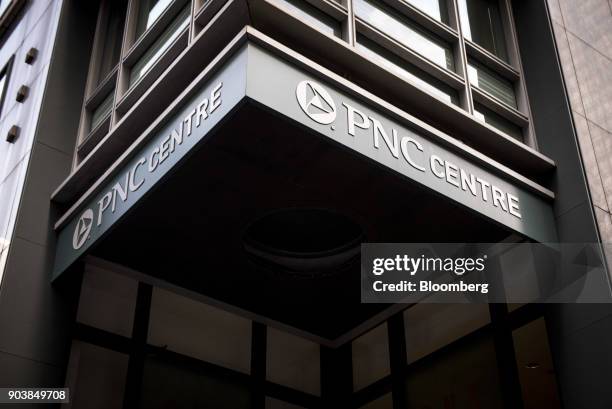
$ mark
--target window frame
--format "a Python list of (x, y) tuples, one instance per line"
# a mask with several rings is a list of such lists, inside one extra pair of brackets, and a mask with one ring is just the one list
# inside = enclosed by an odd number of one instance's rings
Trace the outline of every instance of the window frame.
[(5, 77), (4, 81), (4, 85), (2, 90), (0, 90), (0, 118), (3, 118), (5, 114), (4, 109), (7, 94), (10, 86), (10, 82), (12, 74), (12, 70), (14, 63), (15, 55), (13, 54), (8, 60), (6, 64), (2, 68), (0, 71), (0, 75)]

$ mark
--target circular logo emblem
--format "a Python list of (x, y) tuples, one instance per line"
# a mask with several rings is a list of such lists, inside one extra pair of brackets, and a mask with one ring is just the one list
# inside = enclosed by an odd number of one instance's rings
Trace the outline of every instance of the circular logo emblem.
[(318, 123), (326, 125), (332, 123), (336, 117), (336, 107), (334, 102), (327, 90), (317, 83), (305, 80), (298, 84), (296, 90), (296, 96), (301, 109), (313, 120)]
[(92, 209), (88, 209), (83, 212), (77, 223), (74, 231), (72, 244), (74, 249), (77, 250), (82, 247), (85, 242), (88, 238), (90, 234), (93, 222), (94, 215)]

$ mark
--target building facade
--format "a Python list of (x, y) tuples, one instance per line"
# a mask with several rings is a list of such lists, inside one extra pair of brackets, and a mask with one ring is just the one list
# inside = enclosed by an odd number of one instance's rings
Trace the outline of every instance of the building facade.
[(608, 0), (191, 0), (15, 1), (1, 2), (0, 105), (0, 387), (70, 387), (71, 399), (66, 408), (485, 408), (609, 408), (612, 402), (607, 380), (612, 367), (612, 307), (605, 303), (467, 303), (368, 304), (360, 302), (360, 244), (368, 243), (590, 243), (601, 272), (589, 284), (610, 291), (605, 246), (612, 232), (609, 202), (612, 136), (609, 77), (612, 6)]

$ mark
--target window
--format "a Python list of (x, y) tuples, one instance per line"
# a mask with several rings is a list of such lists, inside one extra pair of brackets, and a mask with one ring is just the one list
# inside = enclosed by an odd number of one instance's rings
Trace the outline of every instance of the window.
[(125, 19), (127, 8), (127, 4), (123, 1), (114, 0), (107, 3), (108, 5), (105, 22), (100, 28), (100, 33), (103, 37), (102, 49), (96, 77), (96, 83), (100, 83), (114, 68), (118, 62), (120, 57)]
[(502, 132), (522, 142), (523, 140), (523, 135), (522, 128), (498, 114), (480, 104), (476, 103), (474, 107), (474, 116), (478, 119), (496, 128)]
[(447, 6), (446, 0), (408, 0), (408, 2), (428, 15), (433, 18), (446, 24), (449, 22)]
[(190, 17), (190, 8), (186, 5), (172, 22), (149, 48), (132, 68), (130, 74), (130, 86), (136, 83), (159, 59), (163, 54), (180, 35), (189, 25)]
[(13, 56), (4, 67), (0, 72), (0, 114), (2, 116), (4, 103), (9, 83), (12, 65), (13, 64), (14, 56)]
[(251, 400), (251, 390), (246, 384), (231, 376), (207, 370), (196, 362), (168, 356), (168, 354), (160, 355), (151, 353), (146, 356), (143, 371), (141, 391), (140, 408), (146, 409), (191, 408), (240, 409), (248, 409), (252, 407)]
[(84, 272), (77, 314), (77, 321), (84, 324), (116, 334), (130, 337), (132, 333), (134, 313), (136, 306), (137, 282), (132, 279), (116, 273), (102, 270), (88, 266)]
[(460, 345), (455, 345), (448, 350), (429, 358), (411, 370), (406, 382), (406, 399), (410, 408), (474, 408), (503, 409), (503, 404), (500, 387), (495, 347), (492, 337), (480, 337), (482, 338)]
[(335, 36), (340, 36), (341, 31), (340, 24), (330, 16), (321, 11), (317, 8), (311, 5), (304, 0), (282, 0), (282, 5), (289, 9), (292, 12), (300, 16), (301, 20), (311, 25), (328, 34)]
[(387, 324), (384, 323), (367, 333), (354, 340), (352, 344), (353, 378), (353, 387), (355, 391), (359, 390), (366, 386), (379, 380), (390, 374), (389, 341)]
[(514, 108), (517, 108), (517, 103), (513, 83), (480, 64), (471, 60), (468, 63), (468, 76), (470, 83), (506, 104)]
[(319, 345), (309, 340), (268, 327), (267, 334), (267, 362), (266, 366), (267, 376), (267, 380), (272, 382), (315, 395), (320, 396), (321, 391), (320, 386), (320, 349)]
[(266, 397), (265, 400), (265, 409), (306, 409), (301, 406), (286, 402), (276, 399), (270, 397)]
[(138, 15), (135, 38), (137, 39), (149, 28), (153, 25), (153, 24), (168, 7), (172, 2), (172, 0), (140, 0), (138, 7)]
[(479, 45), (503, 60), (507, 61), (508, 59), (502, 16), (499, 5), (499, 0), (459, 0), (458, 4), (462, 30), (465, 37)]
[(393, 401), (391, 392), (384, 395), (370, 402), (365, 405), (360, 407), (359, 409), (393, 409)]
[(95, 409), (119, 409), (123, 407), (124, 391), (128, 365), (128, 355), (87, 343), (73, 340), (68, 368), (67, 379), (71, 394), (70, 398), (72, 407), (77, 408), (81, 407)]
[(171, 351), (203, 361), (244, 373), (250, 373), (251, 347), (251, 321), (219, 309), (156, 287), (153, 292), (148, 338), (148, 343), (152, 345), (166, 348)]
[(403, 77), (425, 91), (447, 102), (458, 104), (459, 100), (457, 91), (451, 87), (434, 78), (428, 74), (409, 63), (404, 61), (399, 57), (395, 55), (363, 36), (359, 35), (357, 41), (356, 47), (369, 56), (372, 60), (379, 61), (383, 66), (401, 77)]
[(0, 16), (4, 13), (10, 4), (11, 4), (12, 0), (1, 0), (0, 3)]
[(89, 130), (90, 132), (96, 129), (108, 116), (111, 112), (113, 102), (114, 92), (110, 92), (105, 98), (92, 112), (91, 117), (90, 128)]
[(482, 327), (490, 322), (489, 312), (486, 304), (453, 304), (423, 303), (408, 308), (404, 313), (404, 323), (408, 363), (414, 362), (428, 355), (462, 337)]
[(441, 40), (420, 28), (410, 20), (387, 7), (369, 0), (354, 0), (355, 15), (373, 27), (442, 67), (450, 70), (454, 70), (453, 54), (450, 45)]

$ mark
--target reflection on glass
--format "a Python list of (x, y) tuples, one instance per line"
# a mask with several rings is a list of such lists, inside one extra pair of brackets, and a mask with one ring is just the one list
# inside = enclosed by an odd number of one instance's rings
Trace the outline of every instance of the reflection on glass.
[(112, 70), (119, 60), (121, 48), (125, 18), (127, 7), (126, 3), (122, 1), (110, 1), (110, 9), (105, 29), (101, 60), (98, 68), (97, 83), (100, 83)]
[(111, 111), (112, 108), (114, 92), (110, 92), (100, 104), (92, 113), (91, 121), (90, 126), (90, 131), (94, 130), (98, 126), (103, 122)]
[(446, 0), (408, 0), (408, 2), (416, 7), (433, 18), (446, 24), (448, 24), (448, 12), (447, 7)]
[(364, 52), (373, 60), (378, 62), (383, 66), (398, 75), (405, 78), (410, 82), (441, 99), (454, 104), (458, 104), (458, 96), (457, 91), (421, 70), (406, 62), (397, 56), (363, 36), (358, 36), (358, 42), (356, 45), (358, 49)]
[(272, 382), (315, 395), (320, 396), (321, 392), (320, 355), (320, 346), (312, 341), (268, 327), (267, 332), (266, 379)]
[(503, 60), (508, 60), (504, 31), (501, 14), (499, 6), (499, 0), (459, 0), (458, 2), (461, 25), (464, 37), (473, 41)]
[(359, 409), (393, 409), (392, 393), (388, 393), (370, 402), (365, 405), (360, 407)]
[(77, 321), (90, 326), (127, 337), (131, 337), (132, 333), (134, 313), (136, 305), (137, 287), (137, 281), (124, 275), (87, 266), (84, 271), (77, 313)]
[(389, 36), (439, 65), (450, 70), (454, 70), (453, 54), (450, 45), (417, 27), (416, 25), (389, 8), (381, 4), (375, 3), (370, 0), (355, 0), (354, 5), (356, 16), (374, 27)]
[(406, 384), (406, 399), (410, 408), (476, 408), (503, 409), (494, 342), (492, 338), (486, 337), (467, 343), (462, 343), (424, 361), (411, 369)]
[(150, 28), (163, 12), (172, 2), (172, 0), (140, 0), (138, 8), (138, 17), (136, 31), (136, 39), (149, 28)]
[(473, 61), (469, 61), (468, 66), (468, 77), (471, 84), (477, 87), (506, 104), (514, 108), (517, 108), (516, 100), (513, 83), (497, 74), (485, 67)]
[(522, 142), (523, 140), (522, 128), (498, 114), (486, 108), (480, 104), (475, 104), (474, 111), (474, 116), (478, 119), (496, 128), (502, 132)]
[(433, 303), (420, 303), (413, 306), (404, 311), (404, 321), (407, 357), (408, 363), (414, 362), (436, 351), (482, 327), (490, 322), (489, 310), (486, 304), (445, 304)]
[(282, 4), (292, 12), (300, 16), (301, 20), (311, 25), (328, 34), (339, 37), (341, 33), (340, 23), (331, 17), (310, 4), (304, 0), (282, 0)]
[(265, 409), (306, 409), (304, 407), (283, 401), (269, 397), (265, 397)]
[(0, 3), (0, 17), (8, 7), (10, 4), (12, 0), (1, 0)]
[(68, 368), (67, 381), (73, 385), (70, 391), (71, 406), (75, 408), (110, 409), (122, 409), (129, 356), (125, 354), (83, 342), (73, 341)]
[(137, 63), (132, 68), (130, 75), (130, 87), (141, 78), (159, 59), (170, 46), (189, 25), (190, 13), (189, 7), (185, 7), (173, 21), (143, 55)]
[(247, 319), (172, 292), (156, 287), (153, 292), (148, 335), (148, 343), (157, 346), (164, 346), (168, 350), (203, 361), (236, 371), (250, 373), (251, 347), (251, 321)]
[(385, 322), (374, 329), (354, 340), (351, 345), (353, 374), (353, 389), (357, 391), (381, 379), (390, 374), (389, 344), (388, 335), (388, 329)]
[(181, 358), (170, 354), (150, 354), (146, 357), (142, 382), (140, 409), (195, 408), (238, 409), (248, 409), (252, 407), (250, 399), (251, 393), (249, 385), (241, 383), (238, 379), (228, 376), (221, 372), (212, 370), (207, 366), (193, 360)]

